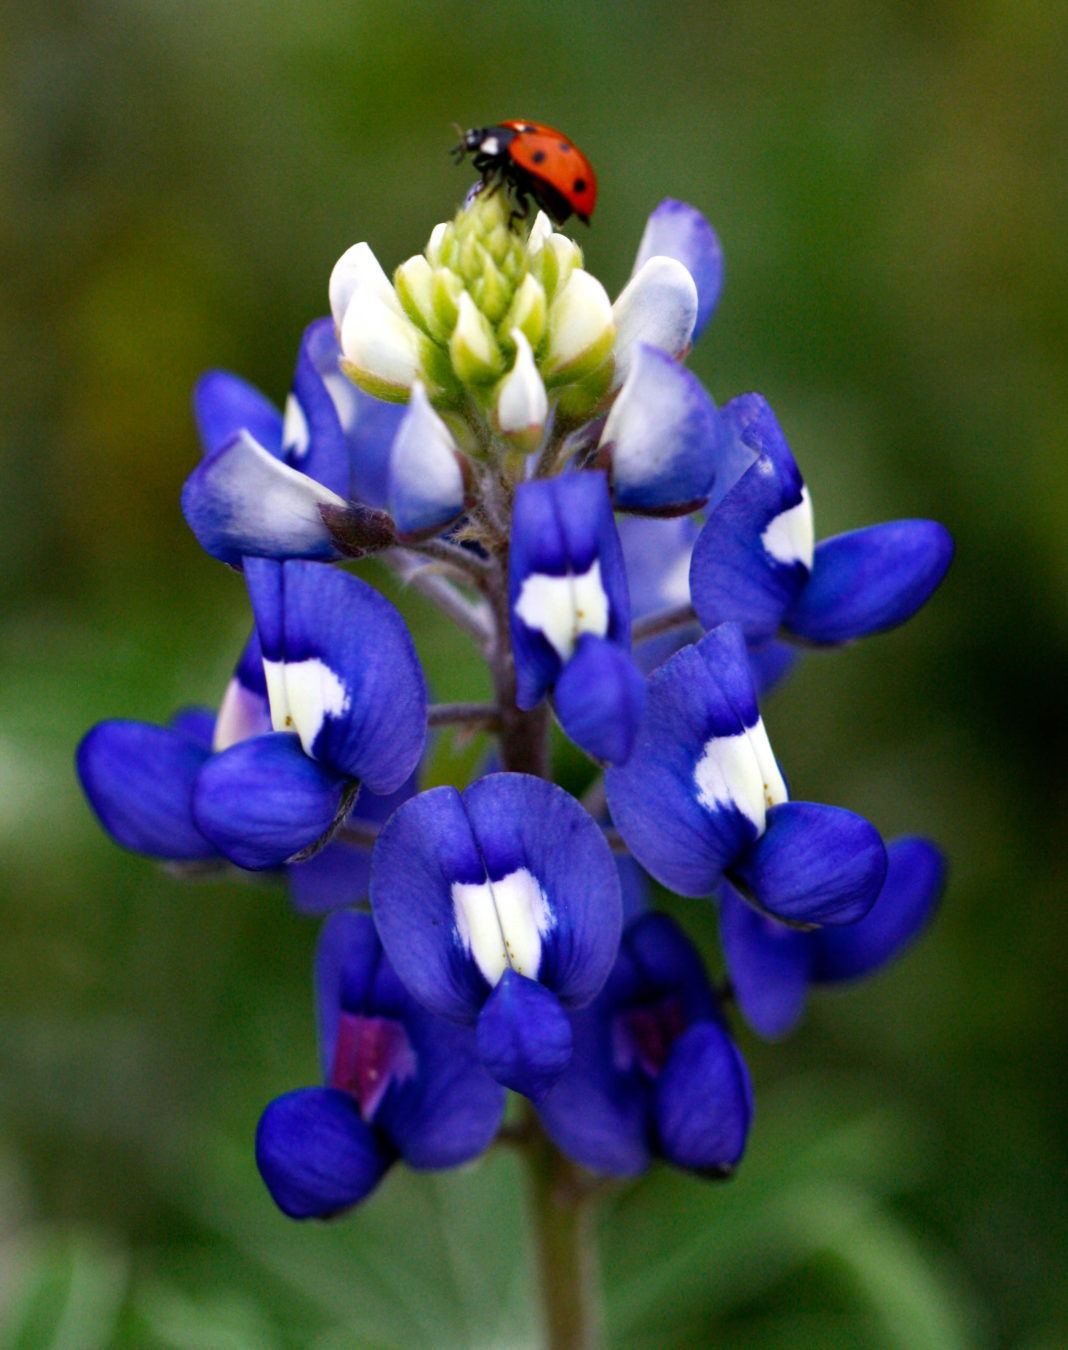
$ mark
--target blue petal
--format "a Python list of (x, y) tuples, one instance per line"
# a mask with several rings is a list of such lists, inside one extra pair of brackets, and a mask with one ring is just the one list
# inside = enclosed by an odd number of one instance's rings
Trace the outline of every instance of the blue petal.
[(458, 1166), (480, 1155), (496, 1137), (505, 1106), (505, 1092), (480, 1061), (474, 1029), (449, 1023), (422, 1009), (415, 1009), (405, 1019), (418, 1058), (418, 1071), (414, 1079), (398, 1085), (385, 1100), (377, 1119), (410, 1166), (417, 1168), (438, 1168)]
[(255, 871), (278, 866), (323, 836), (335, 821), (349, 783), (347, 779), (305, 756), (295, 735), (271, 733), (242, 742), (208, 760), (197, 777), (193, 794), (193, 814), (199, 828), (227, 858), (242, 867)]
[(346, 1094), (332, 1089), (305, 1088), (275, 1099), (262, 1114), (256, 1134), (256, 1156), (258, 1168), (275, 1202), (284, 1213), (294, 1218), (326, 1218), (359, 1202), (373, 1190), (394, 1159), (393, 1153), (361, 1119), (356, 1102)]
[(196, 538), (210, 556), (236, 566), (244, 555), (278, 558), (295, 557), (326, 559), (339, 556), (319, 510), (320, 505), (346, 506), (346, 501), (312, 479), (274, 457), (244, 430), (207, 456), (185, 482), (181, 497), (182, 510)]
[(275, 406), (256, 388), (238, 376), (223, 370), (211, 370), (199, 378), (193, 391), (193, 410), (205, 455), (216, 451), (243, 430), (273, 455), (279, 458), (281, 450), (283, 419)]
[[(272, 687), (272, 716), (276, 727), (290, 719), (307, 753), (338, 774), (359, 778), (371, 792), (383, 795), (397, 791), (417, 767), (426, 740), (426, 685), (409, 631), (396, 608), (369, 585), (349, 573), (311, 563), (292, 562), (282, 565), (250, 559), (244, 568), (266, 662), (279, 664), (277, 693)], [(274, 706), (282, 698), (285, 708)]]
[[(544, 623), (528, 600), (546, 580), (584, 576), (597, 565), (600, 588), (607, 602), (607, 629), (602, 635), (618, 645), (630, 648), (630, 604), (622, 552), (604, 473), (584, 472), (522, 483), (516, 488), (509, 562), (509, 598), (512, 640), (516, 666), (518, 707), (528, 709), (536, 705), (556, 680), (566, 655), (548, 639), (553, 617), (546, 611)], [(580, 615), (565, 625), (572, 641), (582, 631)], [(521, 618), (516, 606), (524, 610), (530, 623)]]
[(927, 520), (899, 520), (840, 535), (821, 542), (816, 549), (811, 577), (786, 613), (784, 625), (798, 636), (814, 643), (838, 643), (887, 629), (905, 621), (927, 601), (944, 577), (953, 555), (953, 539), (941, 524)]
[(633, 964), (638, 984), (629, 999), (634, 1000), (639, 990), (645, 997), (670, 990), (679, 993), (687, 1022), (717, 1020), (720, 1015), (716, 998), (711, 988), (703, 959), (692, 942), (669, 915), (651, 910), (628, 924), (623, 940), (623, 946)]
[(835, 982), (867, 975), (895, 957), (920, 934), (931, 918), (945, 885), (946, 863), (943, 854), (930, 841), (917, 837), (906, 837), (888, 844), (888, 867), (885, 882), (874, 905), (867, 915), (854, 924), (821, 930), (811, 935), (813, 947), (813, 979), (819, 982)]
[(611, 1018), (616, 1006), (601, 1008), (602, 995), (593, 1005), (572, 1015), (573, 1052), (566, 1071), (539, 1104), (539, 1115), (545, 1131), (558, 1148), (574, 1161), (595, 1171), (622, 1176), (638, 1175), (651, 1161), (651, 1086), (641, 1073), (619, 1073), (614, 1064)]
[[(310, 324), (303, 335), (291, 394), (300, 410), (298, 439), (284, 445), (283, 453), (287, 463), (337, 494), (344, 500), (348, 498), (350, 486), (349, 451), (337, 408), (326, 381), (343, 379), (337, 366), (340, 353), (332, 318), (326, 317)], [(292, 429), (288, 420), (284, 432)]]
[(193, 707), (184, 709), (175, 714), (170, 723), (171, 729), (209, 750), (211, 749), (216, 717), (210, 709)]
[(759, 394), (752, 393), (737, 396), (719, 408), (720, 433), (714, 486), (705, 510), (710, 514), (766, 450), (776, 459), (781, 451), (781, 432), (765, 399)]
[(644, 230), (633, 272), (637, 271), (652, 256), (669, 256), (682, 263), (693, 277), (698, 293), (698, 311), (693, 337), (695, 342), (707, 325), (720, 293), (723, 271), (723, 256), (720, 242), (713, 228), (698, 210), (678, 200), (664, 199), (651, 214)]
[(692, 510), (708, 498), (716, 472), (721, 426), (714, 403), (695, 376), (664, 351), (639, 343), (626, 378), (609, 415), (601, 442), (602, 450), (610, 452), (612, 496), (618, 509), (659, 515)]
[(179, 861), (190, 861), (216, 857), (217, 850), (196, 825), (192, 807), (194, 783), (211, 750), (200, 740), (175, 729), (134, 721), (116, 720), (99, 723), (84, 737), (77, 751), (77, 768), (86, 796), (106, 830), (123, 846), (156, 857)]
[(645, 689), (643, 677), (628, 652), (603, 639), (587, 634), (581, 638), (573, 657), (565, 666), (554, 690), (555, 711), (566, 734), (595, 759), (621, 765), (629, 757), (644, 710)]
[(841, 808), (802, 802), (788, 802), (768, 809), (766, 831), (731, 869), (731, 880), (742, 884), (763, 910), (786, 921), (810, 924), (851, 923), (865, 915), (876, 900), (887, 870), (886, 850), (876, 829), (861, 817)]
[(483, 1007), (477, 1023), (477, 1038), (480, 1057), (490, 1074), (501, 1084), (526, 1096), (537, 1104), (565, 1070), (572, 1051), (572, 1034), (568, 1019), (555, 995), (538, 983), (507, 969)]
[(784, 1036), (798, 1021), (804, 1008), (811, 964), (813, 934), (797, 931), (759, 914), (740, 897), (729, 884), (724, 883), (720, 893), (720, 931), (723, 950), (737, 1004), (749, 1025), (762, 1037), (773, 1040)]
[(392, 403), (374, 397), (357, 388), (339, 369), (323, 376), (335, 403), (347, 443), (350, 469), (350, 496), (355, 500), (376, 508), (383, 508), (387, 505), (390, 450), (400, 424), (407, 410), (405, 405)]
[(614, 821), (637, 860), (661, 883), (682, 895), (707, 895), (717, 886), (724, 869), (756, 838), (757, 824), (733, 801), (702, 805), (695, 777), (698, 762), (714, 738), (737, 736), (756, 724), (758, 717), (744, 640), (735, 625), (722, 625), (695, 646), (684, 648), (648, 678), (646, 712), (632, 755), (625, 765), (609, 769), (605, 779), (608, 803)]
[(689, 1028), (675, 1044), (656, 1086), (656, 1120), (661, 1150), (668, 1161), (680, 1167), (706, 1175), (724, 1175), (735, 1169), (744, 1151), (752, 1114), (752, 1089), (746, 1063), (726, 1032), (715, 1022), (701, 1022)]
[[(783, 616), (808, 579), (811, 556), (811, 517), (801, 477), (772, 412), (762, 400), (740, 438), (746, 446), (760, 450), (760, 455), (711, 513), (694, 548), (690, 574), (691, 596), (699, 618), (707, 628), (729, 620), (740, 624), (747, 638), (754, 643), (775, 635)], [(789, 527), (795, 523), (805, 527), (798, 531)]]
[(419, 794), (396, 811), (377, 838), (372, 857), (371, 900), (377, 929), (394, 968), (415, 999), (440, 1017), (473, 1024), (490, 989), (485, 979), (464, 948), (457, 930), (451, 889), (455, 883), (479, 883), (485, 879), (485, 868), (460, 793), (453, 787), (439, 787)]

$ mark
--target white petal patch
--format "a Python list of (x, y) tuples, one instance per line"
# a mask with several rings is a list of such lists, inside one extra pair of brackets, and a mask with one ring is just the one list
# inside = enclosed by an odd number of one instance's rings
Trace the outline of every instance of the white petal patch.
[(693, 771), (699, 803), (712, 812), (732, 805), (751, 821), (760, 835), (765, 829), (767, 808), (788, 800), (787, 789), (774, 758), (762, 719), (758, 718), (754, 726), (730, 736), (714, 737), (708, 741)]
[(310, 433), (303, 409), (298, 399), (291, 392), (286, 401), (282, 438), (283, 451), (292, 454), (297, 461), (303, 459), (307, 453), (310, 443)]
[(608, 632), (609, 602), (601, 580), (599, 560), (595, 559), (586, 573), (555, 576), (533, 572), (524, 580), (515, 607), (516, 614), (530, 628), (542, 633), (564, 663), (573, 655), (579, 637), (587, 632), (602, 637)]
[(540, 967), (542, 938), (554, 927), (555, 919), (537, 879), (524, 867), (496, 881), (479, 883), (452, 883), (451, 894), (457, 935), (466, 951), (470, 953), (488, 983), (495, 986), (507, 968), (535, 980)]
[(215, 723), (212, 742), (213, 752), (217, 753), (254, 736), (264, 734), (273, 728), (262, 696), (246, 687), (236, 677), (229, 680)]
[(350, 705), (350, 693), (337, 674), (316, 657), (297, 662), (278, 662), (265, 659), (263, 663), (270, 705), (272, 726), (275, 731), (296, 731), (306, 754), (313, 758), (313, 747), (327, 716), (341, 717)]
[(803, 487), (801, 501), (772, 519), (760, 537), (764, 548), (776, 561), (788, 565), (801, 562), (811, 571), (814, 554), (814, 526), (811, 502), (807, 487)]

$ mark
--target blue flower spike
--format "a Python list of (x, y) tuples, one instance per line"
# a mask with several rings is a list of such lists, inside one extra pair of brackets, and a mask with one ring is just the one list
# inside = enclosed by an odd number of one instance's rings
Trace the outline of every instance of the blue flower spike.
[(371, 902), (377, 928), (394, 968), (413, 996), (431, 1012), (460, 1024), (477, 1025), (482, 1060), (499, 1081), (537, 1101), (567, 1064), (571, 1042), (564, 1011), (588, 1003), (602, 987), (617, 952), (621, 923), (621, 894), (617, 868), (600, 829), (574, 798), (551, 782), (520, 774), (492, 774), (459, 791), (445, 786), (422, 793), (397, 809), (376, 841), (372, 863)]
[(384, 955), (370, 916), (338, 911), (324, 925), (316, 957), (321, 1056), (325, 1086), (299, 1089), (271, 1102), (260, 1120), (256, 1142), (257, 1162), (270, 1193), (283, 1212), (295, 1218), (327, 1218), (353, 1206), (368, 1195), (398, 1158), (419, 1170), (455, 1167), (476, 1158), (493, 1141), (503, 1113), (504, 1093), (480, 1065), (472, 1031), (431, 1016), (406, 993)]
[(748, 1068), (726, 1030), (699, 953), (672, 920), (662, 913), (648, 913), (627, 924), (614, 970), (598, 998), (571, 1018), (575, 1049), (566, 1071), (538, 1108), (549, 1137), (571, 1158), (594, 1171), (623, 1176), (636, 1175), (656, 1157), (704, 1175), (723, 1176), (734, 1170), (744, 1152), (753, 1106)]
[(646, 713), (630, 760), (606, 773), (607, 799), (613, 819), (638, 862), (662, 884), (683, 895), (709, 896), (727, 875), (760, 908), (792, 924), (850, 923), (871, 908), (886, 873), (886, 852), (877, 831), (862, 818), (840, 808), (790, 801), (758, 710), (743, 634), (736, 625), (726, 623), (675, 655), (649, 677)]
[(690, 580), (694, 607), (706, 629), (726, 621), (740, 623), (751, 645), (764, 643), (780, 630), (813, 644), (838, 644), (891, 628), (905, 621), (928, 600), (945, 575), (953, 555), (952, 538), (941, 524), (927, 520), (892, 521), (815, 543), (810, 499), (780, 426), (763, 397), (751, 393), (734, 400), (722, 410), (735, 463), (740, 467), (749, 453), (757, 456), (722, 498), (712, 497), (709, 518), (694, 548)]
[(789, 928), (749, 907), (728, 883), (720, 892), (720, 924), (723, 949), (738, 1006), (752, 1029), (770, 1041), (788, 1034), (801, 1018), (810, 986), (850, 981), (873, 973), (899, 956), (929, 924), (945, 886), (946, 864), (940, 849), (924, 838), (909, 836), (889, 842), (886, 879), (871, 910), (857, 922), (803, 931)]
[(312, 563), (246, 559), (245, 570), (261, 645), (274, 732), (243, 741), (206, 762), (195, 784), (194, 811), (198, 826), (232, 862), (249, 869), (273, 868), (320, 844), (348, 813), (360, 783), (381, 796), (398, 790), (418, 765), (426, 737), (426, 687), (412, 641), (399, 612), (372, 588), (352, 575)]
[[(886, 845), (870, 822), (837, 806), (792, 800), (757, 704), (808, 644), (837, 645), (902, 623), (930, 597), (951, 563), (952, 539), (935, 521), (898, 520), (816, 542), (810, 495), (777, 419), (763, 396), (747, 393), (718, 407), (684, 363), (720, 297), (724, 257), (714, 229), (696, 208), (668, 198), (649, 217), (630, 279), (613, 302), (561, 225), (576, 203), (592, 210), (596, 184), (572, 142), (531, 123), (467, 131), (462, 146), (484, 178), (418, 254), (387, 274), (365, 241), (344, 252), (329, 278), (330, 315), (305, 329), (284, 410), (236, 375), (209, 370), (193, 394), (203, 456), (181, 493), (185, 517), (206, 551), (245, 576), (255, 627), (216, 713), (190, 708), (164, 726), (117, 719), (93, 727), (78, 749), (77, 766), (90, 806), (118, 842), (189, 872), (226, 865), (278, 874), (301, 913), (326, 916), (315, 963), (321, 1076), (269, 1104), (257, 1129), (256, 1162), (278, 1208), (296, 1218), (329, 1218), (363, 1201), (399, 1160), (421, 1170), (473, 1161), (497, 1136), (508, 1090), (534, 1103), (508, 1140), (526, 1146), (539, 1115), (544, 1136), (532, 1145), (576, 1198), (586, 1185), (575, 1168), (632, 1177), (658, 1159), (698, 1176), (728, 1176), (745, 1152), (754, 1106), (750, 1078), (696, 946), (658, 906), (658, 886), (717, 905), (723, 951), (738, 1012), (761, 1037), (779, 1038), (798, 1022), (813, 986), (856, 979), (894, 958), (928, 923), (944, 884), (945, 860), (932, 842), (913, 836)], [(334, 564), (375, 556), (473, 643), (489, 668), (483, 700), (428, 703), (425, 677), (403, 617), (371, 584)], [(442, 730), (430, 790), (418, 791), (428, 723)], [(581, 802), (552, 779), (583, 783)]]
[(595, 471), (523, 483), (516, 489), (509, 562), (509, 599), (517, 684), (516, 703), (524, 711), (533, 708), (553, 689), (557, 716), (568, 735), (596, 758), (618, 763), (627, 759), (644, 705), (644, 683), (630, 655), (630, 604), (622, 552), (605, 475)]

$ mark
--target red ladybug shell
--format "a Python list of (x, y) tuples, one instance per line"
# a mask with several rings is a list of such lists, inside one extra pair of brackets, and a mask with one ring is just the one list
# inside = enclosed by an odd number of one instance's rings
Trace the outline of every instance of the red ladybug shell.
[(550, 127), (535, 123), (516, 120), (503, 122), (503, 126), (515, 131), (516, 135), (506, 148), (511, 160), (534, 179), (545, 184), (561, 196), (581, 220), (588, 224), (597, 200), (597, 179), (590, 161), (566, 136)]
[(454, 152), (459, 160), (468, 154), (490, 191), (504, 183), (512, 187), (519, 209), (513, 214), (522, 217), (528, 213), (530, 197), (559, 225), (574, 213), (587, 225), (596, 203), (597, 191), (596, 175), (588, 159), (566, 136), (551, 127), (524, 120), (510, 120), (497, 125), (467, 130)]

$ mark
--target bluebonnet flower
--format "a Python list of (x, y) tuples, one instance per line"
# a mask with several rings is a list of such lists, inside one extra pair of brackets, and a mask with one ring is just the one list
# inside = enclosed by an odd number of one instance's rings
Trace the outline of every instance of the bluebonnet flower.
[(539, 1106), (539, 1114), (549, 1136), (568, 1156), (592, 1170), (619, 1175), (636, 1175), (655, 1157), (706, 1175), (726, 1175), (736, 1166), (744, 1150), (753, 1109), (751, 1081), (745, 1062), (731, 1039), (699, 953), (669, 916), (651, 912), (631, 921), (624, 931), (618, 958), (604, 989), (588, 1007), (571, 1015), (575, 1051), (565, 1073)]
[(713, 507), (694, 549), (690, 578), (694, 607), (706, 628), (727, 621), (738, 622), (753, 645), (772, 637), (781, 629), (809, 643), (838, 643), (886, 629), (904, 621), (923, 605), (944, 577), (954, 549), (948, 532), (937, 522), (922, 520), (894, 521), (830, 538), (814, 548), (812, 510), (808, 493), (774, 414), (760, 395), (744, 395), (720, 409), (734, 444), (751, 455), (751, 464)]
[(404, 622), (391, 604), (359, 579), (312, 563), (245, 560), (257, 623), (214, 722), (209, 713), (185, 714), (168, 728), (124, 720), (101, 723), (85, 736), (77, 756), (84, 789), (106, 828), (127, 848), (178, 862), (205, 861), (222, 855), (246, 869), (277, 867), (313, 845), (349, 814), (360, 782), (378, 796), (403, 790), (420, 759), (426, 734), (426, 696), (422, 673)]
[(480, 1155), (496, 1135), (503, 1111), (504, 1093), (479, 1064), (473, 1032), (433, 1016), (412, 999), (394, 973), (368, 916), (341, 910), (325, 923), (317, 954), (317, 994), (323, 1086), (298, 1090), (272, 1101), (260, 1119), (256, 1142), (257, 1163), (274, 1200), (284, 1212), (295, 1218), (330, 1217), (366, 1197), (398, 1158), (418, 1169), (455, 1167)]
[(273, 732), (243, 740), (207, 761), (196, 778), (192, 807), (199, 827), (231, 861), (252, 870), (276, 866), (323, 840), (344, 821), (361, 783), (379, 795), (396, 792), (416, 769), (426, 740), (426, 686), (409, 632), (396, 609), (369, 585), (350, 575), (312, 563), (245, 558), (245, 570), (262, 650)]
[(380, 834), (373, 853), (371, 900), (377, 928), (394, 968), (412, 994), (436, 1015), (477, 1027), (479, 1054), (497, 1080), (537, 1100), (565, 1068), (571, 1054), (571, 1033), (564, 1010), (588, 1003), (604, 984), (617, 951), (621, 922), (620, 884), (613, 859), (599, 827), (573, 797), (555, 785), (525, 774), (492, 774), (462, 791), (443, 786), (423, 793), (401, 806)]
[(606, 773), (607, 798), (613, 819), (638, 862), (661, 883), (683, 895), (711, 896), (726, 875), (763, 909), (791, 923), (851, 922), (872, 906), (886, 873), (886, 852), (877, 831), (862, 818), (840, 808), (790, 801), (758, 710), (743, 635), (736, 625), (724, 624), (673, 657), (649, 677), (646, 713), (630, 760)]
[(887, 875), (873, 908), (857, 922), (802, 931), (786, 926), (748, 906), (729, 883), (723, 883), (719, 897), (722, 944), (738, 1007), (754, 1030), (772, 1040), (787, 1034), (801, 1017), (809, 987), (860, 978), (882, 967), (914, 940), (930, 920), (945, 883), (945, 860), (932, 842), (915, 836), (889, 842)]
[(523, 483), (516, 489), (509, 564), (509, 599), (512, 646), (515, 660), (517, 706), (526, 711), (536, 706), (550, 689), (554, 690), (556, 712), (565, 731), (582, 747), (599, 759), (621, 764), (629, 755), (644, 704), (644, 684), (630, 656), (630, 606), (622, 553), (603, 473), (588, 472)]
[(194, 408), (206, 456), (183, 487), (182, 507), (195, 536), (209, 554), (236, 566), (245, 555), (325, 559), (340, 557), (338, 544), (325, 523), (324, 513), (339, 513), (349, 523), (349, 537), (357, 533), (371, 550), (392, 542), (392, 531), (376, 507), (385, 504), (386, 458), (401, 412), (363, 394), (341, 376), (337, 367), (339, 351), (329, 318), (311, 324), (303, 336), (293, 387), (283, 418), (265, 397), (238, 377), (222, 371), (208, 372), (196, 386)]

